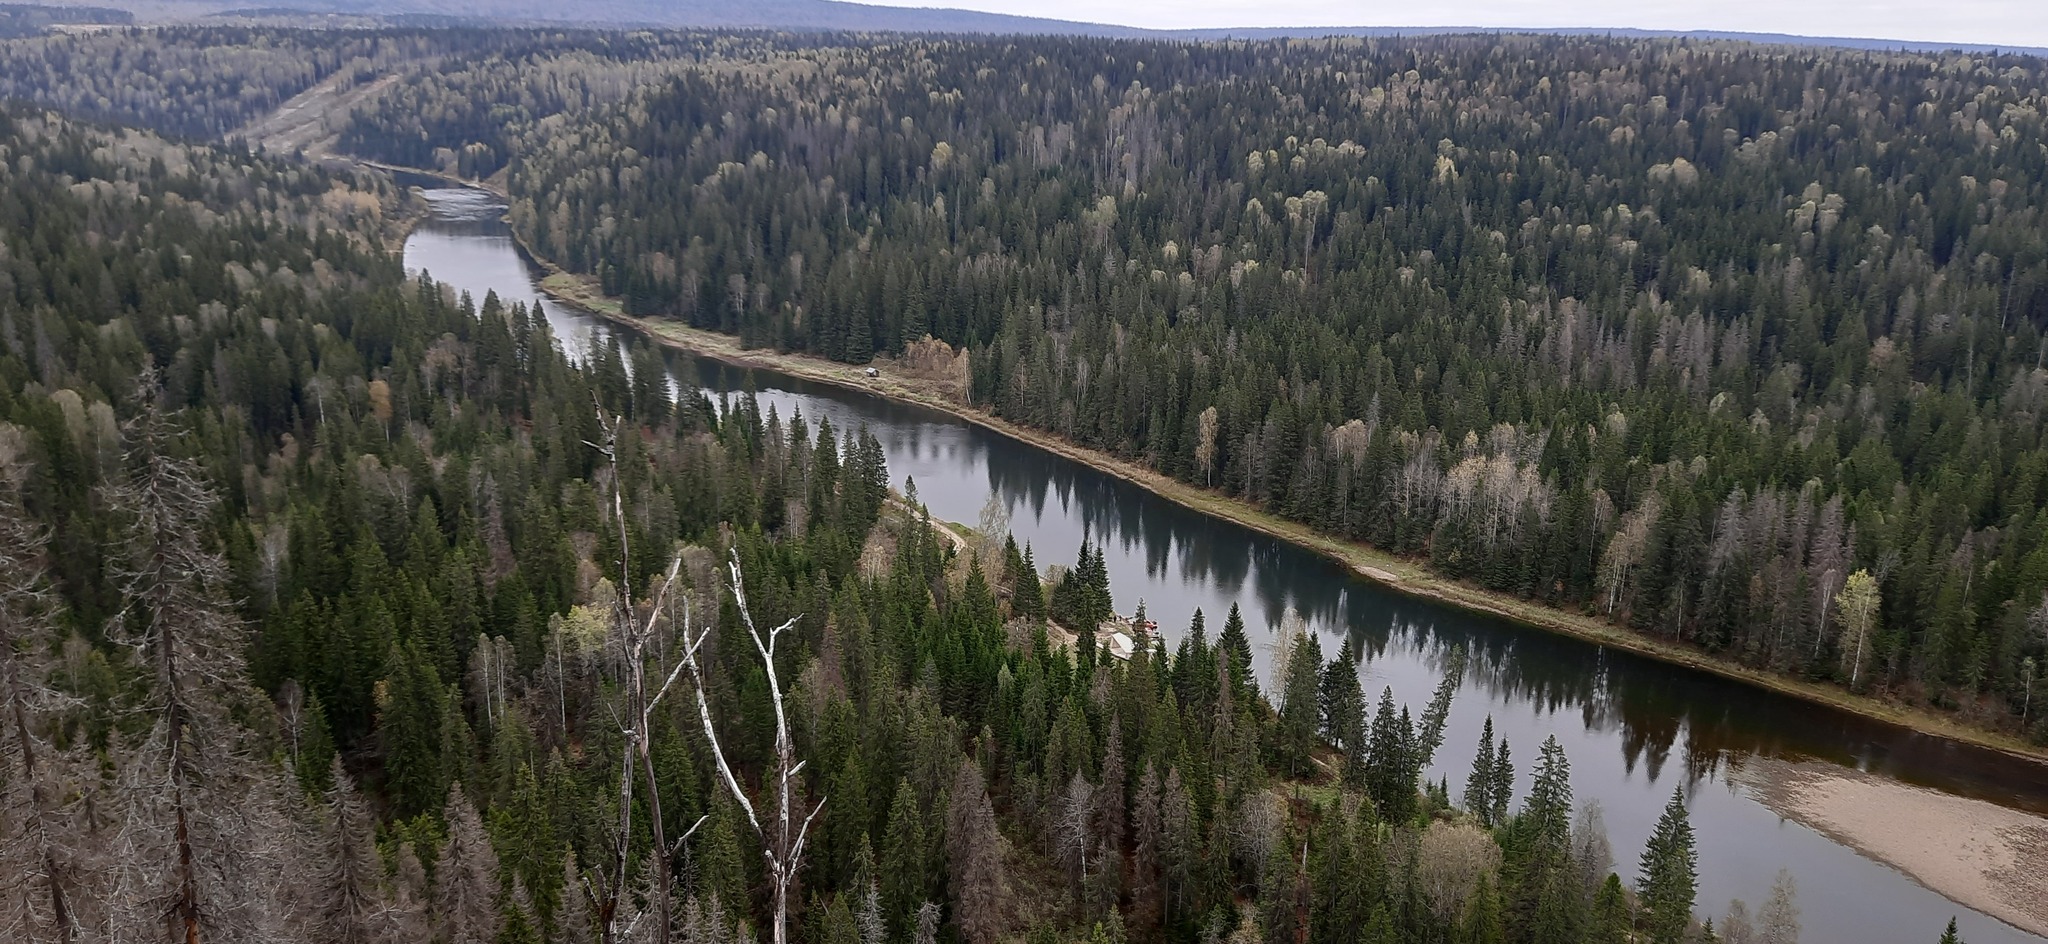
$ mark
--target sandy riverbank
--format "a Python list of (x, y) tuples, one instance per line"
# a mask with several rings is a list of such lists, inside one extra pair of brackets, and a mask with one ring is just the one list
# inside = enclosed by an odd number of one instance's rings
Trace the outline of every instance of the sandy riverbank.
[(1830, 764), (1765, 760), (1749, 762), (1738, 776), (1764, 804), (1778, 814), (1820, 832), (1874, 860), (1891, 865), (1937, 893), (2034, 934), (2048, 936), (2048, 819)]

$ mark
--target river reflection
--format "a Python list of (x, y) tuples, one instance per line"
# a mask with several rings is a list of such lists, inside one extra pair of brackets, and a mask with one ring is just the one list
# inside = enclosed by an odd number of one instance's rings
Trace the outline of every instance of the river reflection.
[[(1129, 614), (1142, 602), (1171, 645), (1199, 607), (1214, 633), (1233, 602), (1244, 612), (1265, 675), (1280, 625), (1296, 618), (1320, 636), (1327, 657), (1348, 637), (1364, 656), (1360, 669), (1371, 695), (1389, 686), (1399, 701), (1418, 707), (1428, 699), (1452, 651), (1462, 646), (1470, 657), (1431, 779), (1447, 779), (1457, 795), (1486, 717), (1511, 741), (1523, 791), (1538, 743), (1553, 733), (1568, 751), (1578, 800), (1600, 802), (1624, 879), (1631, 879), (1639, 850), (1675, 785), (1687, 789), (1701, 857), (1700, 911), (1717, 916), (1732, 896), (1761, 903), (1780, 867), (1796, 873), (1807, 942), (1931, 941), (1954, 913), (1966, 938), (1979, 944), (2043, 940), (1942, 898), (1904, 875), (1767, 809), (1737, 775), (1755, 758), (1822, 761), (2041, 815), (2048, 814), (2048, 767), (1912, 732), (1701, 673), (1391, 593), (1318, 555), (1171, 503), (1131, 484), (952, 417), (864, 394), (672, 354), (673, 377), (727, 403), (752, 394), (764, 409), (845, 430), (865, 424), (883, 445), (894, 483), (913, 486), (936, 517), (973, 524), (992, 494), (1007, 508), (1017, 540), (1032, 544), (1038, 564), (1071, 563), (1084, 536), (1103, 546), (1118, 609)], [(508, 301), (536, 301), (531, 275), (498, 221), (496, 202), (471, 190), (431, 193), (441, 213), (406, 242), (406, 264), (478, 296), (493, 288)], [(610, 329), (550, 302), (540, 303), (556, 333), (574, 353)]]

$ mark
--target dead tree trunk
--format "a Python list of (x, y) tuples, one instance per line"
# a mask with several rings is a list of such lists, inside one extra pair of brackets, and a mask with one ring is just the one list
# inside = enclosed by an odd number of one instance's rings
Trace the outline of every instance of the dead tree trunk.
[(717, 737), (705, 689), (705, 678), (699, 656), (714, 627), (708, 626), (694, 632), (685, 625), (681, 666), (689, 670), (695, 687), (700, 719), (720, 777), (762, 843), (775, 898), (771, 944), (788, 944), (788, 897), (801, 866), (809, 828), (826, 802), (822, 796), (798, 825), (793, 818), (797, 777), (804, 763), (796, 760), (785, 703), (785, 693), (775, 661), (775, 648), (780, 635), (794, 627), (800, 617), (794, 617), (764, 634), (759, 631), (748, 606), (738, 554), (734, 551), (730, 559), (731, 588), (741, 620), (764, 667), (775, 715), (775, 753), (772, 770), (767, 773), (763, 789), (773, 788), (772, 824), (763, 824), (763, 817), (740, 782)]
[[(5, 700), (21, 766), (18, 782), (27, 787), (27, 842), (32, 843), (34, 866), (19, 860), (14, 866), (39, 870), (47, 897), (49, 929), (60, 944), (68, 944), (76, 935), (75, 921), (67, 892), (68, 878), (58, 854), (58, 808), (51, 794), (47, 772), (38, 761), (36, 736), (29, 720), (31, 708), (44, 708), (55, 697), (31, 660), (38, 660), (47, 648), (45, 639), (34, 638), (49, 630), (51, 595), (42, 564), (49, 534), (31, 520), (17, 499), (23, 471), (18, 460), (19, 444), (10, 427), (0, 427), (0, 687), (0, 700)], [(15, 929), (34, 938), (38, 932), (31, 917), (29, 927)]]
[(171, 872), (159, 915), (175, 936), (189, 944), (199, 944), (215, 917), (230, 922), (229, 914), (250, 903), (209, 898), (214, 894), (201, 879), (202, 857), (213, 870), (229, 870), (242, 849), (218, 835), (219, 829), (196, 830), (195, 821), (219, 809), (216, 779), (233, 780), (237, 771), (235, 746), (218, 736), (201, 745), (194, 738), (234, 727), (225, 717), (224, 698), (243, 684), (241, 628), (220, 593), (229, 580), (225, 561), (202, 543), (216, 498), (197, 463), (171, 454), (170, 446), (180, 434), (159, 404), (153, 376), (142, 379), (142, 413), (131, 422), (133, 467), (127, 481), (112, 491), (112, 503), (130, 517), (128, 556), (118, 576), (129, 607), (122, 630), (149, 661), (163, 758), (152, 765), (163, 772), (156, 788), (168, 806), (173, 848)]
[(676, 665), (658, 691), (649, 696), (647, 680), (648, 646), (655, 638), (664, 603), (678, 576), (683, 558), (675, 556), (665, 576), (655, 588), (644, 623), (634, 612), (628, 523), (623, 504), (624, 487), (618, 455), (619, 418), (609, 417), (600, 405), (597, 418), (605, 432), (604, 444), (590, 444), (608, 458), (612, 473), (612, 502), (620, 549), (619, 591), (613, 618), (613, 642), (619, 647), (628, 716), (619, 720), (624, 743), (619, 784), (619, 822), (614, 851), (614, 873), (597, 905), (605, 943), (612, 944), (619, 938), (619, 898), (625, 891), (632, 860), (631, 848), (633, 793), (636, 776), (643, 780), (657, 864), (653, 913), (656, 924), (653, 940), (661, 944), (671, 941), (673, 929), (670, 861), (696, 827), (691, 827), (672, 847), (666, 836), (659, 786), (651, 753), (651, 728), (656, 707), (684, 667)]

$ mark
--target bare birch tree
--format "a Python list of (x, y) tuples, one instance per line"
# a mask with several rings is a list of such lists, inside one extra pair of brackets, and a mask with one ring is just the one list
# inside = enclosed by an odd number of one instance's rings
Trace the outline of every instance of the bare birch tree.
[(1800, 929), (1800, 910), (1796, 903), (1796, 883), (1790, 871), (1781, 868), (1774, 881), (1770, 895), (1758, 915), (1757, 944), (1798, 944)]
[(1747, 904), (1739, 898), (1730, 901), (1728, 909), (1719, 925), (1719, 930), (1723, 944), (1757, 944), (1757, 932)]
[(1613, 869), (1614, 861), (1611, 845), (1604, 823), (1603, 809), (1598, 800), (1591, 800), (1581, 807), (1574, 823), (1571, 838), (1573, 864), (1582, 883), (1584, 900), (1590, 904), (1597, 894), (1600, 886)]
[(1078, 769), (1073, 774), (1057, 805), (1056, 817), (1053, 824), (1056, 858), (1067, 872), (1077, 901), (1081, 899), (1088, 875), (1089, 856), (1094, 844), (1094, 830), (1090, 829), (1094, 804), (1094, 788)]
[(1202, 471), (1205, 487), (1213, 486), (1213, 474), (1217, 448), (1217, 437), (1219, 429), (1217, 409), (1213, 405), (1204, 409), (1198, 416), (1198, 440), (1194, 457), (1197, 467)]
[(1415, 878), (1435, 917), (1447, 924), (1465, 914), (1467, 902), (1482, 882), (1497, 884), (1502, 852), (1499, 845), (1488, 832), (1468, 822), (1453, 825), (1437, 820), (1420, 834)]
[(619, 434), (623, 421), (598, 408), (598, 420), (606, 435), (603, 444), (589, 443), (610, 462), (612, 517), (619, 532), (620, 575), (609, 643), (618, 662), (625, 703), (625, 717), (617, 717), (623, 744), (620, 761), (618, 815), (612, 870), (595, 894), (604, 942), (614, 944), (622, 938), (624, 912), (621, 907), (635, 855), (632, 844), (635, 779), (644, 781), (649, 824), (654, 848), (652, 903), (654, 924), (645, 940), (668, 944), (672, 933), (672, 877), (669, 865), (688, 833), (672, 846), (666, 837), (659, 786), (651, 750), (651, 731), (656, 707), (686, 665), (678, 663), (655, 693), (649, 694), (649, 645), (655, 645), (665, 604), (678, 578), (683, 558), (678, 553), (654, 591), (644, 621), (634, 612), (629, 522), (625, 510)]
[(719, 778), (763, 844), (775, 904), (771, 944), (788, 944), (788, 897), (801, 866), (809, 829), (827, 800), (822, 796), (798, 822), (800, 789), (797, 778), (805, 762), (796, 760), (784, 685), (774, 656), (780, 636), (794, 628), (801, 617), (797, 615), (764, 633), (756, 625), (747, 599), (737, 550), (730, 557), (731, 592), (740, 618), (764, 670), (774, 713), (775, 744), (771, 768), (764, 774), (764, 809), (757, 809), (722, 747), (713, 722), (701, 659), (703, 646), (712, 637), (712, 624), (693, 631), (688, 627), (687, 604), (678, 671), (687, 670), (691, 675), (701, 722)]
[(1835, 598), (1845, 629), (1843, 656), (1849, 670), (1850, 678), (1849, 683), (1852, 691), (1858, 686), (1868, 636), (1875, 625), (1880, 603), (1880, 594), (1877, 580), (1866, 570), (1859, 569), (1851, 575)]

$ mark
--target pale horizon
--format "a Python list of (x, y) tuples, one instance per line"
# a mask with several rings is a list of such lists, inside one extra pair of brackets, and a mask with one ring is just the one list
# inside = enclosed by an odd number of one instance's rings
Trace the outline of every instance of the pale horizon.
[(1710, 4), (1605, 0), (1561, 4), (1516, 0), (1476, 0), (1472, 3), (1423, 7), (1403, 4), (1325, 3), (1308, 0), (1132, 0), (1112, 5), (1076, 0), (856, 0), (874, 5), (913, 8), (946, 8), (1161, 30), (1245, 28), (1328, 28), (1633, 29), (1682, 32), (1713, 31), (1998, 46), (2048, 47), (2048, 7), (2037, 0), (1953, 0), (1939, 5), (1901, 0), (1778, 2), (1767, 0), (1727, 0)]

